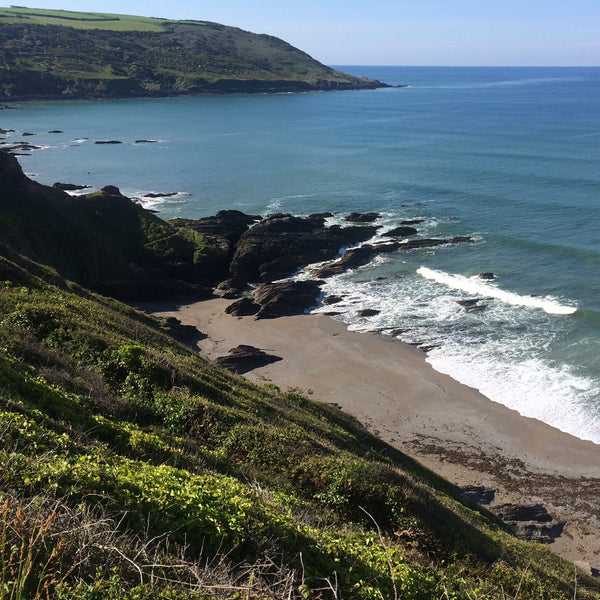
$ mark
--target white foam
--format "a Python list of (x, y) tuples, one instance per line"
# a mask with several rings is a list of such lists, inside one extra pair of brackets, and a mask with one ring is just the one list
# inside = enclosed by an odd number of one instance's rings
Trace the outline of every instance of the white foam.
[(516, 362), (500, 357), (496, 354), (486, 355), (485, 351), (470, 355), (447, 348), (435, 349), (429, 353), (427, 360), (437, 371), (444, 373), (465, 384), (476, 389), (492, 400), (518, 411), (522, 415), (540, 420), (563, 431), (600, 444), (600, 419), (592, 416), (586, 399), (594, 397), (596, 389), (594, 382), (573, 372), (567, 367), (554, 367), (542, 359), (533, 357)]
[(475, 296), (489, 297), (513, 305), (544, 310), (547, 314), (566, 315), (575, 313), (578, 309), (572, 306), (564, 305), (549, 297), (540, 297), (525, 295), (521, 295), (503, 290), (492, 284), (477, 277), (466, 277), (462, 275), (455, 275), (421, 266), (417, 271), (422, 277)]

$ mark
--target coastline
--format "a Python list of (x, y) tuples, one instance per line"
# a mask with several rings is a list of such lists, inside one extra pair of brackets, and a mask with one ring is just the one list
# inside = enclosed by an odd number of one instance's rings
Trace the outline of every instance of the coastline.
[(302, 315), (257, 321), (252, 317), (234, 317), (223, 312), (230, 300), (211, 299), (187, 303), (157, 303), (138, 305), (140, 309), (152, 314), (177, 317), (184, 325), (192, 325), (208, 337), (196, 342), (199, 353), (210, 361), (227, 354), (231, 348), (244, 344), (255, 346), (283, 360), (246, 372), (245, 377), (258, 383), (272, 382), (285, 390), (292, 389), (316, 399), (336, 405), (359, 420), (374, 434), (460, 487), (481, 486), (496, 492), (490, 509), (507, 503), (525, 505), (542, 504), (555, 521), (565, 521), (563, 532), (549, 547), (558, 554), (590, 570), (600, 569), (600, 508), (597, 504), (597, 493), (600, 488), (600, 445), (577, 438), (490, 400), (478, 392), (433, 369), (421, 351), (378, 335), (349, 331), (344, 324), (324, 315)]

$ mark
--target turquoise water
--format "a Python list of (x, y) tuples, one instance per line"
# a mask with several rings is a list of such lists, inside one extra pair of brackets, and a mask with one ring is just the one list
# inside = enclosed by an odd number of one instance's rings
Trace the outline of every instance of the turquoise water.
[[(325, 291), (344, 295), (344, 301), (335, 308), (352, 328), (363, 330), (402, 330), (401, 340), (432, 347), (427, 358), (437, 368), (476, 388), (489, 397), (581, 437), (600, 443), (600, 90), (600, 68), (449, 68), (343, 67), (347, 71), (410, 87), (361, 92), (32, 103), (0, 112), (0, 128), (17, 130), (4, 141), (26, 141), (45, 148), (20, 158), (25, 171), (42, 183), (61, 181), (99, 186), (113, 183), (165, 217), (202, 217), (228, 207), (252, 213), (288, 212), (300, 214), (329, 211), (337, 214), (333, 222), (349, 211), (381, 211), (381, 225), (390, 228), (400, 219), (424, 219), (419, 232), (430, 237), (469, 235), (477, 240), (472, 244), (385, 255), (361, 270), (328, 280)], [(486, 309), (468, 313), (455, 301), (478, 297)], [(356, 311), (364, 307), (381, 309), (380, 315), (361, 320)], [(150, 192), (176, 193), (166, 199), (143, 199)], [(482, 272), (494, 272), (498, 278), (488, 283), (475, 277)], [(95, 145), (94, 140), (122, 140), (120, 145)], [(151, 144), (135, 144), (138, 139), (158, 140)], [(26, 130), (37, 136), (20, 138)]]

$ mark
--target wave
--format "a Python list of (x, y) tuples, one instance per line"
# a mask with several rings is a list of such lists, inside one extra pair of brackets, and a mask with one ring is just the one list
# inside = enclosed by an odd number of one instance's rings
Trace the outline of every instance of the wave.
[(435, 281), (448, 287), (478, 296), (491, 297), (502, 302), (513, 305), (544, 310), (547, 314), (568, 315), (577, 313), (577, 307), (565, 305), (552, 298), (526, 295), (521, 295), (503, 290), (477, 277), (468, 277), (461, 275), (455, 275), (421, 266), (417, 271), (418, 274), (427, 279)]

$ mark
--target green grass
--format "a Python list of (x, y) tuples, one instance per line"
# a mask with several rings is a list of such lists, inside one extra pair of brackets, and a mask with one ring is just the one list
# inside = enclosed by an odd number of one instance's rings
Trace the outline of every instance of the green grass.
[(21, 8), (11, 7), (13, 8), (0, 8), (0, 22), (18, 24), (52, 25), (70, 27), (78, 29), (98, 29), (108, 31), (114, 31), (159, 32), (163, 31), (162, 24), (167, 20), (147, 17), (102, 13), (76, 12), (71, 11)]
[[(367, 433), (358, 423), (334, 407), (270, 386), (260, 386), (216, 368), (164, 334), (162, 324), (112, 300), (78, 290), (55, 276), (55, 286), (34, 275), (46, 270), (24, 259), (14, 262), (0, 257), (0, 490), (0, 580), (5, 598), (115, 599), (120, 598), (394, 598), (573, 599), (575, 591), (575, 569), (542, 547), (514, 540), (490, 513), (459, 497), (456, 488)], [(598, 585), (579, 575), (576, 598), (597, 598)]]

